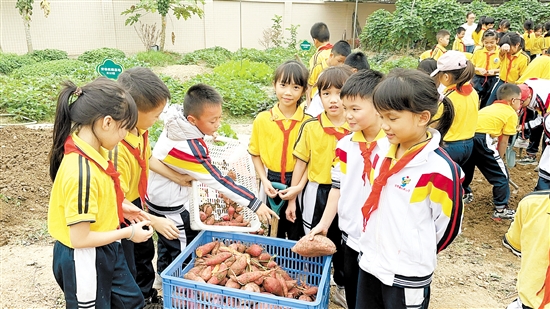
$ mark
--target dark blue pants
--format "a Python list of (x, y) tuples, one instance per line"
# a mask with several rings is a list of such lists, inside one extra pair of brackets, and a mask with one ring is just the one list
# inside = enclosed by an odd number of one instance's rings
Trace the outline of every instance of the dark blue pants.
[(466, 50), (466, 52), (471, 53), (473, 53), (475, 48), (475, 45), (471, 45), (469, 46), (465, 46)]
[(497, 98), (497, 94), (498, 88), (499, 88), (505, 83), (502, 79), (498, 79), (498, 80), (493, 87), (493, 88), (491, 91), (491, 93), (488, 100), (487, 101), (486, 106), (491, 105)]
[[(103, 246), (94, 248), (78, 249), (70, 248), (57, 241), (54, 245), (53, 260), (53, 269), (54, 277), (64, 293), (67, 308), (89, 308), (94, 307), (99, 309), (120, 308), (144, 308), (144, 298), (129, 269), (120, 243), (116, 242)], [(94, 285), (93, 279), (97, 280)]]
[(493, 185), (493, 202), (496, 208), (502, 208), (507, 206), (510, 197), (509, 176), (507, 169), (502, 159), (496, 149), (496, 145), (491, 145), (492, 141), (485, 133), (476, 133), (474, 137), (474, 148), (471, 156), (463, 168), (465, 175), (463, 186), (465, 189), (465, 193), (473, 193), (469, 187), (469, 186), (473, 179), (474, 172), (476, 165), (481, 172), (490, 184)]
[[(543, 125), (541, 125), (534, 128), (530, 129), (529, 144), (526, 150), (527, 153), (531, 155), (535, 155), (538, 153), (539, 149), (539, 145), (540, 145), (544, 130)], [(545, 145), (543, 142), (543, 150), (544, 152)]]
[(472, 84), (474, 88), (477, 92), (479, 96), (480, 104), (480, 109), (486, 106), (488, 101), (491, 94), (492, 89), (497, 82), (499, 77), (493, 76), (485, 76), (475, 75), (472, 80)]
[(358, 260), (359, 253), (346, 245), (345, 241), (342, 241), (341, 250), (342, 248), (343, 262), (343, 266), (344, 278), (345, 282), (344, 285), (346, 293), (346, 301), (349, 309), (355, 309), (355, 304), (357, 297), (357, 291), (359, 271), (360, 270)]
[[(303, 227), (302, 216), (298, 202), (296, 209), (296, 218), (294, 223), (287, 220), (285, 214), (288, 204), (289, 203), (285, 201), (280, 209), (279, 216), (280, 218), (278, 228), (277, 237), (283, 239), (287, 238), (290, 240), (298, 240), (305, 235)], [(267, 177), (270, 182), (281, 182), (281, 173), (268, 170), (267, 173)], [(292, 172), (287, 172), (285, 175), (285, 183), (289, 187), (292, 179)], [(274, 198), (274, 202), (278, 204), (280, 199), (278, 196)], [(268, 203), (267, 206), (272, 207)]]
[(550, 188), (550, 174), (545, 171), (541, 169), (539, 171), (539, 175), (536, 187), (535, 186), (534, 191), (549, 190)]
[(420, 303), (411, 303), (410, 297), (407, 297), (406, 288), (394, 286), (388, 286), (384, 284), (378, 279), (372, 275), (360, 269), (358, 279), (358, 283), (356, 307), (358, 309), (426, 309), (428, 308), (430, 296), (430, 286), (422, 287), (414, 290), (418, 293), (422, 293), (424, 300)]
[[(470, 139), (458, 141), (448, 142), (444, 142), (443, 149), (448, 153), (452, 160), (456, 163), (464, 170), (464, 166), (470, 157), (472, 153), (474, 145), (472, 137)], [(466, 189), (466, 185), (465, 187), (463, 183), (463, 188)]]

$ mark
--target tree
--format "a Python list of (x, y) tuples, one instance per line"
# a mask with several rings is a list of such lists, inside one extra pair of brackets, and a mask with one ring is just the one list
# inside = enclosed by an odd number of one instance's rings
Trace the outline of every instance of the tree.
[[(125, 20), (125, 25), (132, 25), (139, 21), (142, 16), (147, 13), (157, 13), (161, 15), (160, 51), (164, 51), (166, 32), (166, 16), (171, 11), (178, 20), (182, 18), (185, 20), (189, 19), (192, 15), (196, 15), (202, 18), (204, 11), (199, 7), (199, 3), (204, 5), (204, 0), (139, 0), (138, 5), (132, 5), (129, 9), (122, 12), (122, 15), (131, 15)], [(172, 31), (172, 44), (175, 40), (175, 35)]]
[[(16, 0), (16, 7), (19, 11), (19, 12), (23, 19), (27, 44), (28, 52), (29, 53), (33, 52), (32, 40), (30, 32), (30, 27), (31, 17), (33, 12), (33, 8), (34, 0)], [(45, 18), (49, 16), (50, 10), (50, 3), (46, 0), (41, 0), (40, 7), (43, 10)]]

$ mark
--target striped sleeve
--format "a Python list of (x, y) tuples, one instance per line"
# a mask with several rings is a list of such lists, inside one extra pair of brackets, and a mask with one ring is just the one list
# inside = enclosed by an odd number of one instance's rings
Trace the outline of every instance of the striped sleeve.
[(83, 222), (96, 222), (97, 206), (97, 186), (93, 186), (91, 179), (92, 179), (90, 162), (82, 156), (78, 154), (78, 174), (75, 173), (68, 177), (64, 190), (65, 200), (64, 205), (70, 205), (65, 208), (65, 213), (66, 221), (68, 226)]
[(340, 185), (343, 177), (346, 173), (347, 163), (347, 152), (337, 145), (335, 152), (335, 157), (332, 164), (331, 173), (332, 188), (340, 189)]
[(172, 148), (167, 157), (171, 156), (174, 160), (178, 160), (182, 164), (177, 167), (185, 169), (188, 174), (197, 180), (214, 189), (220, 192), (241, 206), (246, 206), (255, 211), (261, 206), (261, 202), (254, 194), (244, 187), (235, 183), (231, 178), (222, 174), (212, 163), (210, 158), (202, 144), (196, 139), (186, 141), (193, 155)]
[(308, 163), (310, 159), (311, 146), (309, 143), (309, 136), (310, 132), (308, 124), (309, 123), (316, 120), (316, 118), (310, 118), (303, 123), (300, 129), (299, 134), (294, 146), (293, 155), (300, 160)]

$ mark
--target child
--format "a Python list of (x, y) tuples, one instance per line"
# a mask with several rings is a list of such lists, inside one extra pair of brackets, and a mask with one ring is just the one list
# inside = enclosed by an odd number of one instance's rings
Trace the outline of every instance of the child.
[[(301, 192), (297, 198), (301, 207), (303, 227), (305, 235), (318, 224), (323, 214), (331, 186), (331, 167), (337, 142), (350, 133), (340, 98), (340, 91), (346, 81), (353, 73), (348, 66), (329, 67), (320, 75), (316, 85), (319, 91), (324, 110), (318, 117), (306, 120), (301, 127), (299, 136), (294, 147), (293, 154), (297, 159), (292, 176), (291, 188), (280, 191), (280, 195), (287, 195), (290, 191)], [(346, 307), (344, 287), (345, 280), (343, 274), (343, 258), (340, 245), (341, 239), (341, 233), (338, 227), (338, 219), (335, 219), (332, 223), (328, 236), (336, 245), (336, 252), (333, 256), (334, 274), (334, 281), (338, 287), (332, 300), (338, 305)], [(290, 222), (294, 222), (296, 217), (296, 198), (290, 198), (286, 212), (286, 217)]]
[(351, 53), (347, 56), (345, 62), (344, 60), (344, 64), (349, 66), (351, 67), (353, 72), (357, 72), (361, 70), (365, 70), (370, 69), (370, 66), (368, 62), (367, 57), (363, 52), (359, 51)]
[(535, 186), (534, 191), (550, 190), (550, 148), (547, 146), (550, 142), (550, 119), (549, 114), (546, 114), (543, 119), (544, 135), (543, 139), (546, 146), (543, 150), (540, 160), (539, 168), (538, 173), (538, 179), (536, 187)]
[(478, 24), (476, 28), (472, 34), (472, 38), (474, 39), (476, 46), (476, 48), (482, 48), (482, 42), (483, 34), (486, 30), (491, 29), (494, 27), (494, 19), (495, 18), (482, 16), (478, 22)]
[(82, 87), (66, 82), (58, 98), (50, 160), (50, 176), (53, 182), (48, 213), (48, 231), (55, 240), (53, 258), (53, 270), (55, 278), (64, 293), (67, 308), (93, 307), (102, 308), (143, 308), (144, 298), (129, 269), (119, 239), (127, 239), (137, 243), (150, 239), (154, 230), (142, 228), (150, 225), (141, 212), (128, 217), (137, 223), (119, 229), (124, 220), (122, 205), (124, 196), (120, 186), (119, 175), (111, 161), (107, 160), (106, 150), (112, 150), (137, 123), (138, 112), (132, 97), (114, 81), (101, 77)]
[(522, 36), (523, 39), (525, 43), (524, 48), (525, 53), (529, 56), (531, 55), (531, 50), (533, 46), (533, 42), (535, 37), (533, 29), (534, 25), (533, 21), (527, 19), (524, 23), (524, 32)]
[(531, 50), (530, 59), (533, 60), (541, 55), (544, 47), (543, 27), (542, 24), (536, 24), (534, 28), (534, 37), (532, 40), (532, 45)]
[[(135, 67), (122, 72), (118, 79), (118, 83), (129, 92), (136, 104), (138, 111), (138, 120), (135, 128), (129, 131), (126, 136), (111, 154), (115, 165), (120, 175), (121, 186), (125, 196), (124, 207), (138, 211), (148, 208), (144, 206), (147, 190), (147, 182), (151, 150), (148, 140), (148, 130), (158, 119), (170, 97), (170, 92), (161, 79), (148, 68)], [(155, 278), (155, 271), (152, 263), (155, 252), (153, 240), (152, 238), (145, 242), (136, 244), (123, 239), (122, 243), (129, 267), (145, 298), (145, 304), (162, 304), (162, 299), (153, 286)], [(178, 174), (163, 164), (155, 164), (159, 161), (154, 161), (150, 168), (164, 174)], [(157, 216), (150, 215), (151, 224), (155, 230), (165, 231), (159, 228), (160, 222)]]
[(545, 54), (540, 57), (535, 58), (534, 60), (529, 63), (527, 67), (523, 72), (521, 76), (515, 83), (520, 84), (530, 79), (550, 79), (550, 54)]
[[(341, 41), (336, 42), (332, 48), (329, 58), (323, 62), (321, 66), (317, 66), (314, 70), (314, 74), (319, 75), (323, 73), (315, 71), (320, 69), (325, 70), (326, 68), (341, 65), (343, 65), (345, 61), (347, 56), (351, 53), (351, 49), (350, 44), (343, 40), (339, 40)], [(318, 90), (315, 84), (313, 87), (314, 93), (312, 93), (312, 100), (308, 105), (306, 111), (307, 114), (313, 117), (316, 117), (324, 111), (322, 102), (319, 96)], [(308, 83), (311, 82), (311, 76), (308, 80)]]
[(545, 32), (543, 36), (544, 38), (543, 45), (544, 47), (543, 54), (547, 54), (546, 55), (550, 54), (550, 21), (548, 22), (546, 22), (544, 26)]
[(346, 82), (341, 90), (340, 94), (345, 111), (346, 118), (350, 124), (350, 128), (353, 133), (339, 140), (336, 147), (336, 156), (332, 170), (332, 186), (329, 193), (325, 210), (319, 223), (310, 231), (311, 240), (315, 234), (327, 235), (336, 216), (338, 214), (338, 224), (342, 235), (341, 246), (343, 257), (344, 283), (347, 307), (350, 309), (354, 309), (357, 296), (357, 282), (359, 270), (358, 260), (359, 252), (359, 247), (358, 243), (361, 232), (361, 218), (360, 207), (368, 197), (373, 180), (372, 169), (373, 155), (377, 150), (377, 141), (383, 138), (385, 134), (380, 128), (380, 119), (374, 108), (372, 101), (372, 93), (375, 87), (383, 77), (382, 73), (370, 70), (354, 73)]
[[(175, 104), (168, 110), (165, 121), (165, 127), (156, 144), (153, 151), (153, 156), (179, 173), (185, 173), (208, 186), (218, 191), (241, 206), (247, 207), (256, 212), (262, 222), (269, 222), (271, 215), (277, 215), (245, 188), (237, 184), (228, 176), (223, 176), (216, 166), (212, 165), (206, 145), (203, 140), (204, 135), (213, 135), (220, 125), (222, 112), (222, 98), (213, 87), (203, 84), (198, 84), (189, 88), (184, 98), (183, 107), (183, 112)], [(199, 233), (190, 229), (188, 202), (191, 189), (183, 187), (179, 184), (157, 173), (152, 170), (149, 182), (147, 205), (151, 213), (169, 219), (179, 230), (176, 235), (160, 233), (158, 237), (158, 251), (157, 272), (161, 273), (195, 237)]]
[(500, 221), (503, 219), (513, 219), (515, 212), (508, 207), (510, 193), (509, 184), (509, 175), (503, 160), (508, 143), (509, 137), (515, 135), (518, 122), (518, 112), (522, 106), (521, 91), (519, 87), (513, 84), (506, 83), (499, 88), (496, 101), (491, 105), (479, 111), (477, 126), (474, 141), (474, 148), (472, 154), (464, 166), (465, 177), (463, 186), (467, 195), (473, 195), (469, 185), (473, 179), (474, 171), (476, 166), (493, 187), (493, 201), (495, 208), (492, 217), (494, 221)]
[(441, 30), (437, 32), (436, 37), (438, 43), (437, 43), (431, 51), (430, 56), (432, 58), (436, 60), (438, 60), (443, 54), (447, 52), (446, 47), (449, 43), (450, 37), (450, 32), (446, 30)]
[(490, 96), (492, 89), (498, 80), (497, 76), (500, 68), (499, 53), (497, 46), (498, 39), (496, 31), (488, 30), (483, 35), (483, 48), (475, 51), (472, 57), (471, 61), (475, 67), (475, 74), (472, 80), (472, 85), (479, 95), (480, 101), (480, 109), (485, 107)]
[(467, 31), (462, 27), (461, 26), (457, 28), (456, 33), (455, 39), (453, 43), (452, 50), (460, 51), (461, 52), (466, 52), (466, 47), (463, 42), (463, 39), (465, 35), (465, 31)]
[(509, 30), (511, 25), (510, 21), (506, 19), (502, 19), (499, 24), (499, 28), (497, 30), (498, 36), (498, 40), (500, 40)]
[(477, 122), (477, 118), (479, 105), (479, 99), (478, 95), (474, 90), (470, 82), (474, 74), (474, 67), (472, 63), (468, 61), (463, 53), (455, 51), (449, 51), (437, 61), (437, 69), (430, 75), (437, 78), (441, 85), (446, 87), (443, 94), (451, 100), (454, 108), (454, 118), (451, 126), (446, 134), (441, 133), (442, 139), (445, 143), (444, 148), (452, 159), (461, 167), (464, 165), (470, 156), (473, 148), (473, 139)]
[(490, 96), (487, 102), (487, 105), (492, 104), (495, 99), (498, 88), (505, 83), (516, 83), (519, 78), (524, 72), (529, 64), (530, 58), (526, 53), (522, 51), (521, 44), (521, 38), (517, 33), (509, 32), (499, 42), (500, 47), (499, 54), (500, 64), (499, 79), (493, 88)]
[[(319, 74), (326, 66), (322, 67), (324, 62), (329, 58), (333, 45), (329, 43), (330, 37), (330, 33), (327, 25), (322, 22), (318, 22), (313, 25), (310, 30), (310, 34), (312, 38), (313, 43), (317, 50), (315, 54), (310, 58), (309, 63), (310, 80), (308, 80), (308, 86), (306, 94), (306, 103), (309, 104), (309, 102), (314, 95), (316, 91), (315, 89), (312, 89), (316, 82)], [(321, 69), (315, 69), (319, 66), (321, 66)]]
[[(275, 71), (273, 83), (278, 102), (275, 106), (268, 111), (264, 111), (258, 114), (254, 121), (248, 150), (252, 157), (255, 169), (260, 178), (262, 187), (266, 195), (272, 198), (277, 202), (284, 196), (280, 196), (278, 191), (272, 186), (271, 182), (278, 182), (290, 186), (296, 159), (292, 154), (294, 145), (298, 137), (299, 129), (303, 122), (309, 118), (300, 105), (307, 88), (308, 73), (304, 65), (297, 61), (291, 60), (279, 66)], [(281, 216), (278, 228), (277, 237), (298, 240), (304, 235), (299, 208), (296, 212), (296, 219), (294, 223), (287, 220), (285, 216)], [(281, 215), (285, 213), (288, 203), (284, 203), (280, 210)], [(286, 199), (293, 198), (287, 194)]]
[(388, 138), (378, 141), (380, 148), (374, 155), (373, 167), (375, 176), (371, 191), (362, 209), (363, 219), (361, 226), (362, 232), (359, 242), (360, 255), (359, 260), (360, 271), (358, 281), (356, 308), (428, 308), (431, 281), (436, 264), (436, 253), (447, 247), (460, 232), (463, 210), (462, 204), (461, 171), (458, 165), (438, 146), (453, 120), (453, 104), (445, 96), (441, 102), (444, 111), (438, 121), (437, 130), (429, 128), (440, 102), (435, 83), (429, 76), (417, 70), (394, 69), (375, 89), (373, 95), (374, 105), (381, 118), (381, 126)]
[(550, 272), (549, 263), (550, 239), (548, 231), (548, 226), (550, 226), (550, 200), (549, 195), (550, 191), (541, 191), (539, 192), (533, 192), (524, 197), (518, 204), (518, 210), (514, 220), (503, 239), (504, 246), (511, 249), (514, 254), (521, 256), (521, 267), (518, 274), (517, 285), (518, 299), (507, 307), (509, 309), (515, 309), (536, 308), (540, 309), (547, 308), (550, 301)]

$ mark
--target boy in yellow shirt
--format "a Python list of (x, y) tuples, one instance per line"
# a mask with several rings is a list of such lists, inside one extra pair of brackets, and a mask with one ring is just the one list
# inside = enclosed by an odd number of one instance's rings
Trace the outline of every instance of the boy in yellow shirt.
[(466, 30), (462, 27), (458, 27), (456, 33), (455, 39), (453, 43), (452, 50), (454, 50), (462, 52), (466, 52), (466, 47), (463, 42), (463, 39), (465, 35)]
[(537, 24), (534, 28), (534, 37), (532, 42), (531, 55), (531, 60), (533, 60), (542, 54), (542, 53), (544, 46), (543, 28), (542, 24)]
[(430, 54), (430, 57), (436, 60), (438, 60), (443, 54), (447, 52), (446, 47), (448, 46), (450, 38), (450, 32), (446, 30), (441, 30), (437, 32), (436, 37), (438, 43), (435, 45)]
[[(506, 83), (500, 87), (497, 93), (497, 100), (491, 105), (484, 108), (479, 111), (476, 132), (474, 138), (474, 147), (472, 153), (463, 168), (465, 175), (463, 186), (465, 189), (465, 194), (471, 194), (472, 192), (469, 186), (473, 178), (476, 165), (485, 177), (493, 186), (493, 201), (495, 208), (492, 218), (496, 221), (504, 219), (513, 219), (515, 212), (507, 207), (510, 195), (509, 182), (509, 175), (503, 161), (504, 154), (507, 146), (509, 137), (515, 135), (518, 122), (518, 117), (517, 113), (524, 103), (521, 99), (521, 90), (517, 85)], [(495, 140), (500, 138), (498, 145)]]
[(475, 50), (471, 60), (471, 61), (475, 67), (475, 75), (472, 80), (472, 84), (479, 95), (480, 103), (480, 109), (485, 107), (491, 94), (492, 89), (498, 80), (497, 76), (500, 70), (499, 48), (497, 44), (498, 40), (498, 36), (496, 32), (492, 30), (488, 30), (484, 32), (482, 41), (484, 48)]
[(306, 104), (308, 104), (315, 93), (317, 89), (312, 89), (316, 82), (319, 74), (325, 68), (323, 67), (316, 70), (314, 76), (314, 69), (318, 66), (322, 66), (325, 61), (329, 58), (333, 45), (329, 43), (330, 37), (330, 33), (327, 25), (322, 22), (318, 22), (313, 25), (310, 30), (310, 34), (312, 38), (313, 43), (317, 50), (315, 54), (310, 58), (309, 63), (309, 69), (308, 67), (310, 73), (308, 81), (308, 88), (306, 92)]

